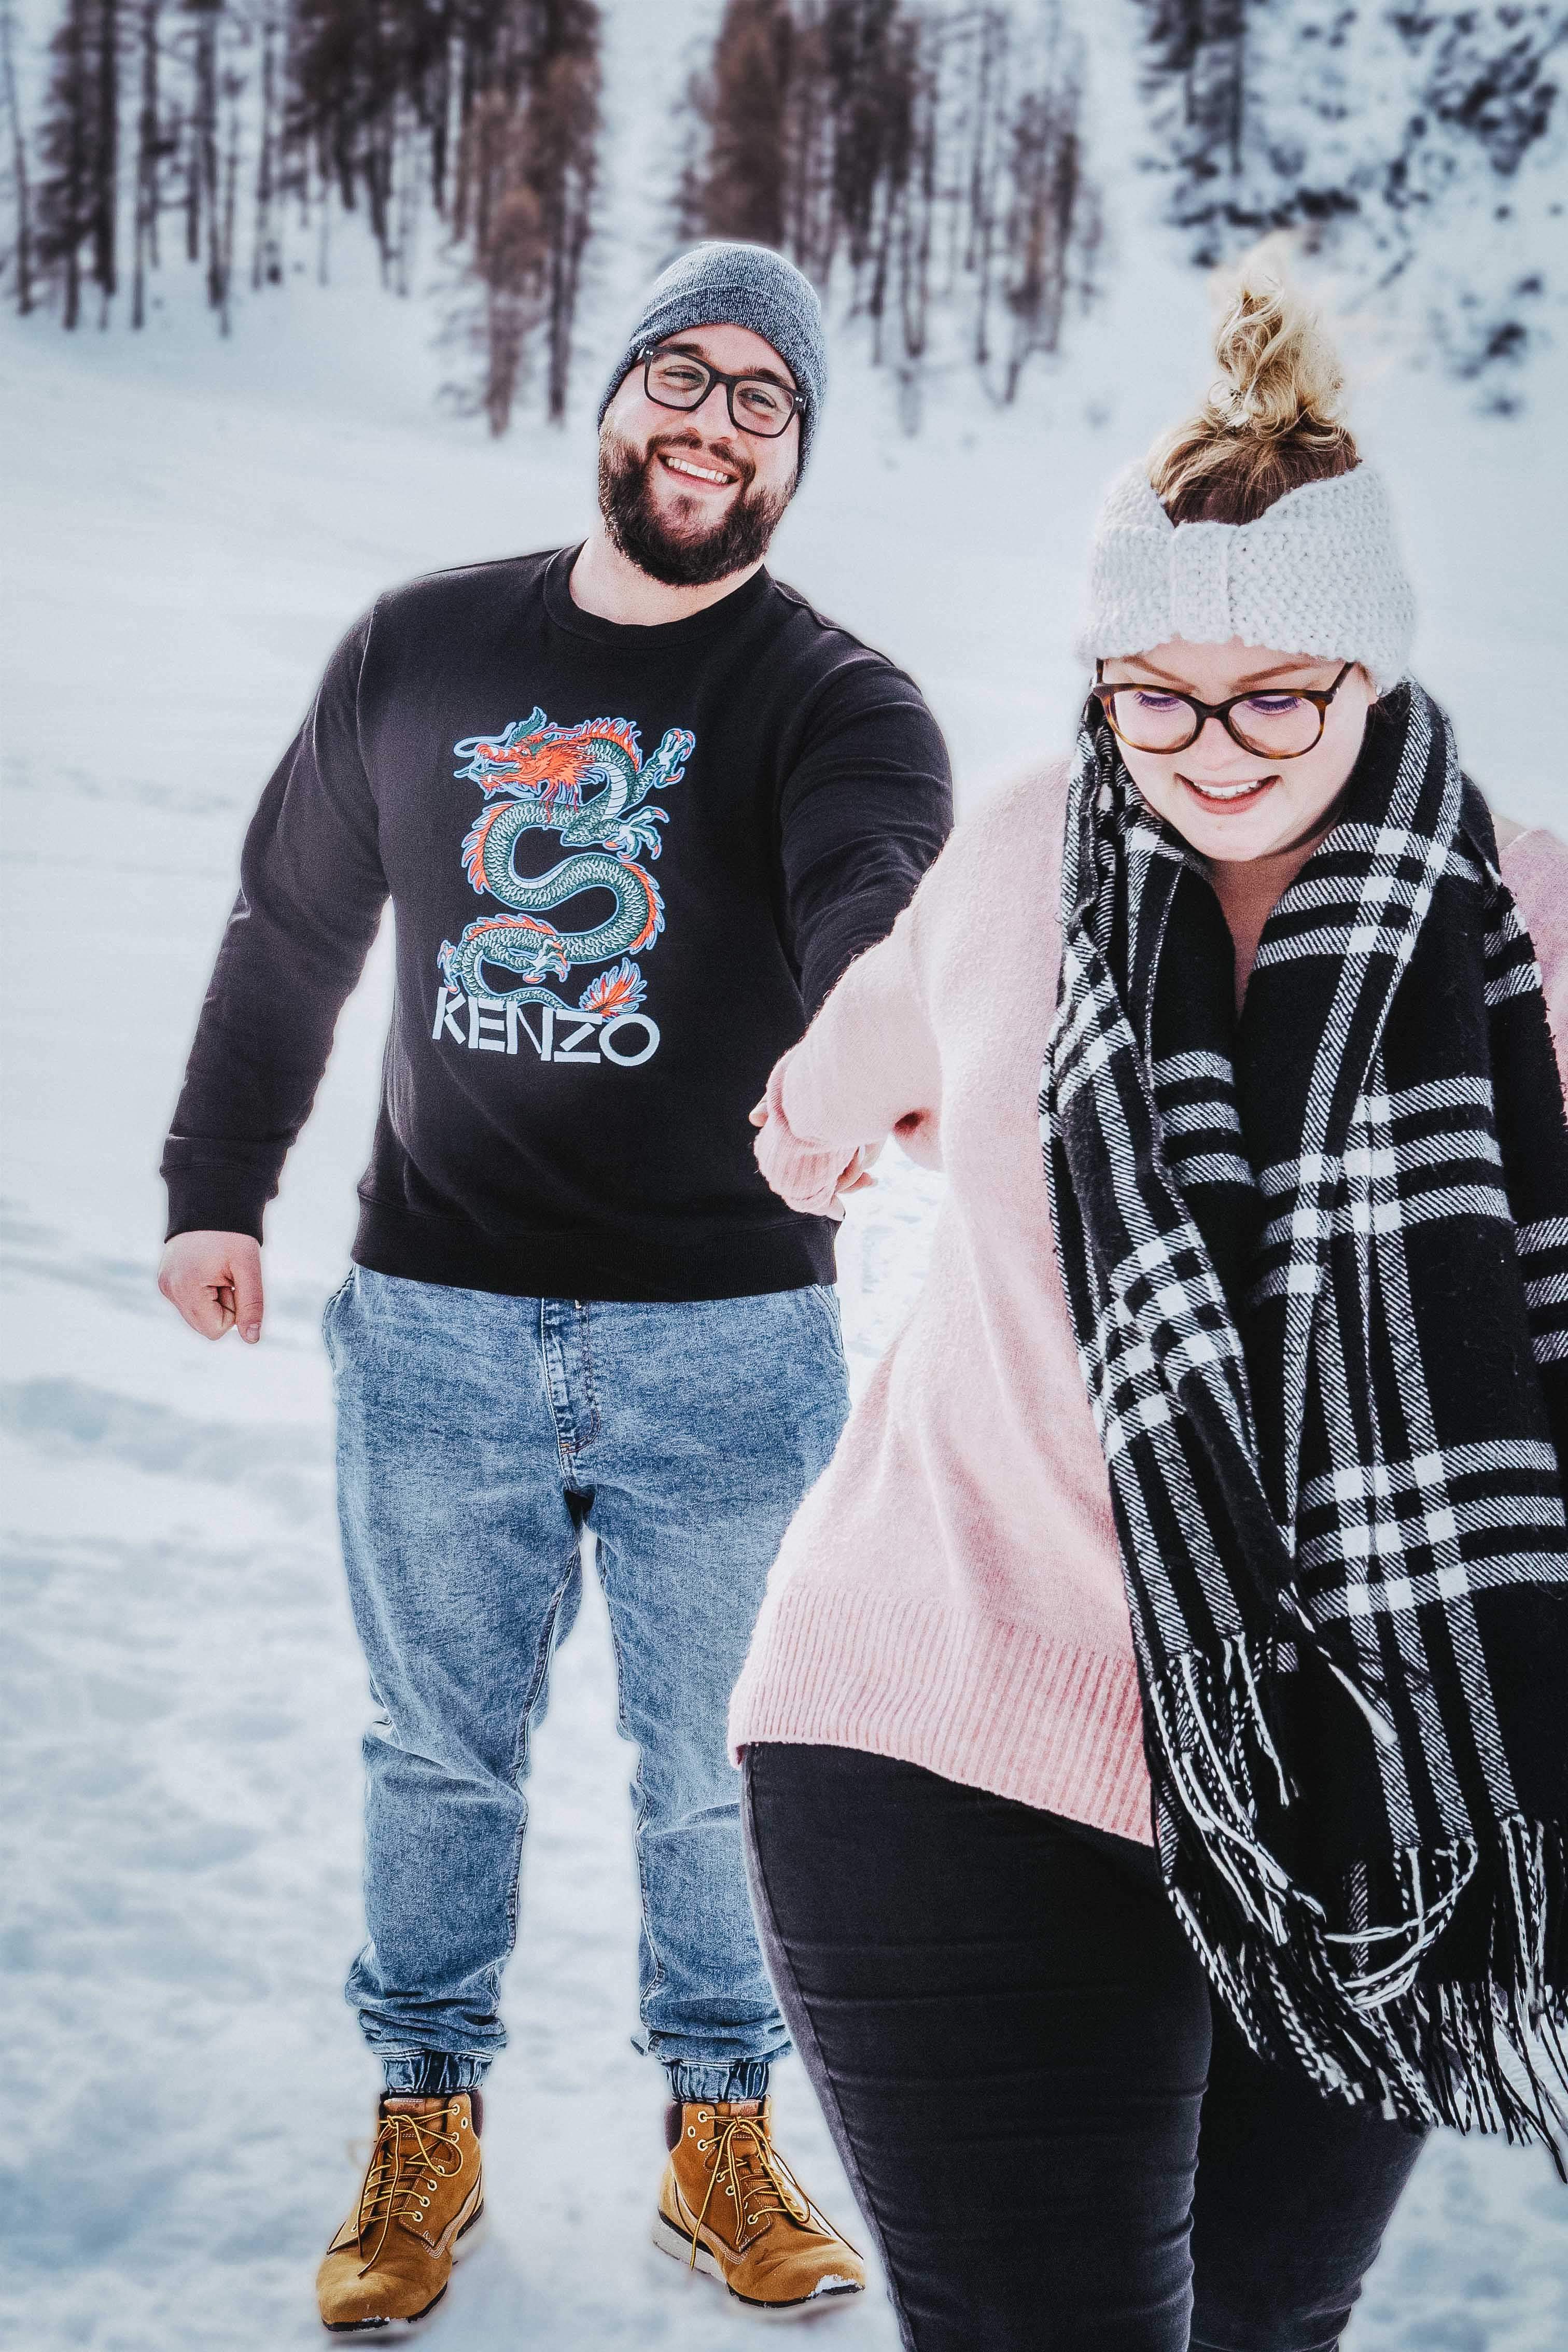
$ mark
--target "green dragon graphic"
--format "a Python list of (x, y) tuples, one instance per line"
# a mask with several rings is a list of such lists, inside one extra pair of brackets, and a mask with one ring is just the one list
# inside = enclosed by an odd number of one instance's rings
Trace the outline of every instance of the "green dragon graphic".
[[(689, 730), (670, 728), (651, 758), (642, 760), (637, 725), (624, 719), (597, 719), (559, 728), (536, 706), (528, 719), (511, 722), (498, 737), (474, 736), (455, 743), (458, 779), (477, 782), (492, 803), (461, 845), (465, 870), (476, 891), (491, 895), (510, 911), (470, 922), (457, 943), (443, 941), (437, 963), (447, 984), (470, 995), (546, 1004), (568, 1013), (564, 1000), (543, 983), (548, 975), (565, 981), (571, 967), (622, 960), (586, 988), (576, 1009), (612, 1016), (636, 1008), (646, 992), (639, 966), (630, 959), (655, 940), (665, 924), (658, 887), (637, 857), (658, 858), (667, 811), (647, 803), (650, 790), (680, 782), (696, 739)], [(542, 876), (526, 878), (514, 871), (513, 852), (525, 831), (554, 831), (572, 854)], [(607, 890), (616, 901), (612, 916), (581, 930), (562, 931), (543, 917), (590, 888)], [(499, 990), (485, 976), (486, 966), (521, 977)]]

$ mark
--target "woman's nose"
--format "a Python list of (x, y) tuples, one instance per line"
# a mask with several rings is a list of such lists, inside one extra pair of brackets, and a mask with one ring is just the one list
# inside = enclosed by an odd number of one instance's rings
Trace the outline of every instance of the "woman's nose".
[(1233, 751), (1241, 749), (1219, 718), (1211, 715), (1205, 718), (1198, 734), (1190, 749), (1207, 751), (1210, 754), (1224, 757)]

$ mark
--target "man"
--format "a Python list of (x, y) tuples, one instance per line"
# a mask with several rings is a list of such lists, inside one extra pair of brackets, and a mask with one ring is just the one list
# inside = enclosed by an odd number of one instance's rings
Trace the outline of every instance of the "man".
[(887, 932), (950, 828), (951, 788), (942, 737), (912, 682), (769, 577), (762, 559), (811, 450), (825, 383), (821, 313), (807, 281), (763, 247), (704, 245), (657, 280), (600, 408), (599, 520), (581, 547), (444, 572), (384, 596), (344, 641), (258, 809), (164, 1160), (172, 1212), (160, 1286), (198, 1332), (260, 1336), (262, 1220), (389, 893), (396, 913), (396, 1002), (352, 1272), (326, 1314), (338, 1398), (340, 1513), (352, 1598), (379, 1712), (367, 1737), (366, 1941), (347, 1990), (386, 2079), (364, 2190), (322, 2263), (318, 2289), (326, 2325), (349, 2331), (416, 2317), (438, 2297), (481, 2210), (479, 2084), (504, 2039), (497, 2000), (515, 1930), (529, 1734), (542, 1714), (551, 1652), (575, 1613), (582, 1528), (595, 1530), (616, 1652), (622, 1721), (639, 1748), (633, 1794), (643, 1912), (640, 2043), (668, 2068), (670, 2097), (655, 2238), (763, 2314), (860, 2292), (864, 2268), (796, 2183), (771, 2137), (767, 2073), (787, 2042), (753, 1937), (724, 1731), (726, 1705), (784, 1525), (833, 1450), (846, 1406), (829, 1223), (781, 1211), (755, 1169), (748, 1115), (771, 1069), (851, 959)]

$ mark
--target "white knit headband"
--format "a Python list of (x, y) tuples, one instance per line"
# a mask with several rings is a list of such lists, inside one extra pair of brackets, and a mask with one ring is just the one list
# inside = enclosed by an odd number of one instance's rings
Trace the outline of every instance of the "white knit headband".
[(1405, 675), (1415, 617), (1414, 595), (1400, 559), (1390, 503), (1381, 478), (1365, 463), (1334, 478), (1313, 481), (1282, 496), (1256, 520), (1238, 525), (1207, 521), (1172, 523), (1140, 462), (1117, 477), (1100, 510), (1090, 554), (1087, 613), (1074, 646), (1084, 662), (1142, 652), (1178, 637), (1191, 643), (1223, 643), (1236, 636), (1247, 645), (1363, 664), (1380, 696)]

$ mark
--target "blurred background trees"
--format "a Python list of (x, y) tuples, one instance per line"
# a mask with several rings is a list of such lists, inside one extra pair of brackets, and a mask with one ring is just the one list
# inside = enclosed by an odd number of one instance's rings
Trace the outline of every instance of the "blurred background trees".
[(454, 326), (478, 356), (468, 395), (500, 432), (537, 355), (550, 415), (563, 414), (583, 259), (591, 229), (598, 132), (598, 10), (594, 0), (65, 0), (37, 122), (25, 129), (14, 89), (15, 24), (5, 11), (4, 94), (11, 125), (14, 236), (8, 264), (19, 306), (47, 298), (67, 328), (110, 319), (126, 240), (132, 252), (130, 325), (145, 324), (149, 277), (174, 252), (203, 268), (205, 299), (226, 333), (237, 272), (254, 292), (282, 282), (286, 241), (309, 250), (318, 278), (329, 280), (333, 220), (357, 215), (374, 242), (384, 285), (402, 296), (413, 290), (420, 236), (429, 226), (458, 264), (461, 294)]
[[(1447, 7), (1416, 0), (1123, 0), (1113, 39), (1082, 0), (712, 0), (664, 188), (646, 190), (645, 219), (668, 218), (671, 243), (702, 234), (752, 237), (791, 254), (874, 362), (890, 370), (910, 429), (936, 373), (966, 373), (997, 403), (1013, 402), (1032, 360), (1057, 352), (1109, 275), (1102, 187), (1142, 171), (1194, 267), (1208, 267), (1271, 227), (1300, 231), (1363, 293), (1400, 286), (1410, 333), (1504, 411), (1552, 299), (1544, 259), (1563, 217), (1562, 70), (1568, 4), (1512, 0)], [(502, 432), (525, 393), (552, 419), (564, 415), (601, 173), (601, 6), (593, 0), (59, 0), (42, 73), (22, 76), (13, 0), (0, 0), (4, 286), (20, 311), (47, 305), (64, 327), (145, 324), (159, 272), (184, 264), (225, 333), (237, 296), (262, 296), (301, 264), (330, 283), (335, 236), (368, 233), (386, 289), (403, 297), (445, 281), (448, 333), (472, 361), (456, 396)]]
[(853, 320), (865, 320), (870, 356), (895, 367), (907, 423), (918, 421), (921, 383), (939, 328), (949, 351), (964, 355), (994, 397), (1010, 403), (1030, 354), (1058, 350), (1070, 310), (1091, 300), (1101, 225), (1098, 192), (1086, 168), (1082, 123), (1084, 47), (1056, 0), (1034, 7), (909, 5), (909, 0), (727, 0), (710, 65), (692, 80), (688, 101), (696, 130), (680, 180), (677, 226), (687, 235), (752, 236), (784, 250)]
[(1568, 43), (1568, 8), (1544, 0), (1471, 0), (1468, 5), (1355, 5), (1344, 0), (1136, 0), (1145, 27), (1142, 75), (1150, 113), (1142, 162), (1165, 181), (1164, 215), (1185, 233), (1192, 260), (1208, 267), (1272, 228), (1300, 229), (1356, 281), (1385, 290), (1413, 272), (1424, 276), (1422, 331), (1458, 373), (1491, 379), (1492, 406), (1510, 405), (1510, 378), (1541, 331), (1547, 281), (1536, 257), (1562, 238), (1565, 190), (1561, 172), (1526, 168), (1562, 161), (1561, 73)]

